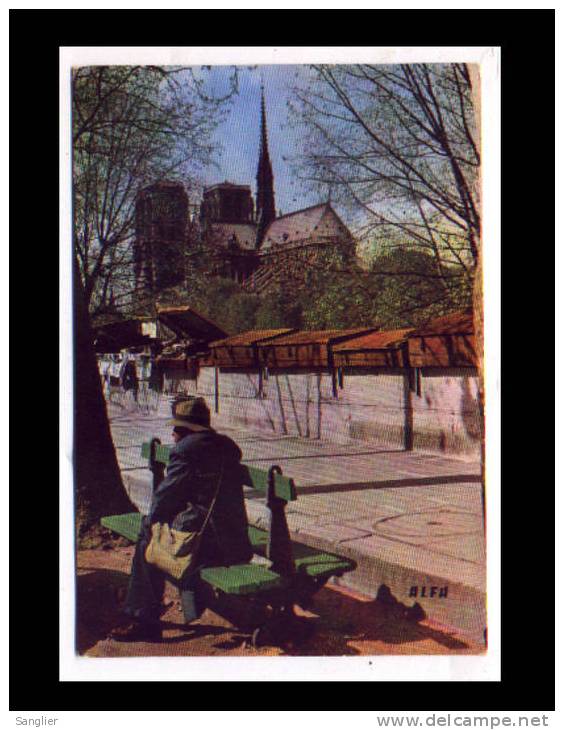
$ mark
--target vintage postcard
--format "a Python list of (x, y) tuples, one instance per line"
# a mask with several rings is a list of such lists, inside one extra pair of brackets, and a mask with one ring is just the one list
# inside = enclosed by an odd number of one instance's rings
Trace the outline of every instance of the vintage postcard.
[[(130, 658), (141, 664), (159, 658), (245, 658), (250, 676), (262, 672), (256, 659), (268, 657), (270, 670), (316, 656), (319, 668), (338, 657), (356, 659), (338, 677), (375, 678), (372, 668), (394, 657), (417, 656), (425, 667), (436, 666), (442, 678), (495, 676), (491, 659), (499, 648), (497, 542), (496, 450), (485, 437), (496, 437), (496, 350), (497, 292), (484, 293), (496, 273), (487, 264), (498, 248), (495, 207), (483, 218), (483, 196), (495, 189), (496, 144), (499, 85), (496, 49), (420, 49), (62, 49), (63, 129), (68, 141), (67, 238), (62, 243), (73, 293), (74, 340), (69, 345), (74, 370), (73, 481), (74, 509), (65, 511), (70, 541), (74, 536), (76, 592), (67, 603), (75, 638), (69, 662)], [(448, 667), (433, 663), (435, 657), (459, 658)]]

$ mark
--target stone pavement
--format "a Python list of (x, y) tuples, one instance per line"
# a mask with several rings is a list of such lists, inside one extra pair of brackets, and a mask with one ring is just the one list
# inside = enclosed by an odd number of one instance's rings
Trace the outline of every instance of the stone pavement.
[[(293, 478), (298, 488), (298, 501), (288, 504), (287, 517), (293, 539), (352, 558), (357, 562), (357, 569), (335, 582), (373, 597), (382, 584), (388, 586), (396, 598), (408, 606), (418, 601), (432, 621), (467, 635), (472, 641), (482, 641), (486, 624), (485, 603), (485, 545), (482, 518), (480, 467), (479, 463), (417, 452), (407, 452), (356, 440), (339, 443), (275, 434), (256, 433), (232, 427), (215, 417), (214, 426), (234, 439), (240, 446), (246, 463), (267, 469), (274, 462), (282, 467), (284, 474)], [(153, 435), (170, 444), (169, 406), (165, 403), (152, 414), (141, 414), (125, 407), (109, 406), (111, 428), (125, 484), (132, 500), (142, 512), (147, 511), (151, 490), (150, 474), (140, 456), (140, 445)], [(267, 528), (268, 511), (259, 495), (249, 489), (246, 500), (249, 522)]]

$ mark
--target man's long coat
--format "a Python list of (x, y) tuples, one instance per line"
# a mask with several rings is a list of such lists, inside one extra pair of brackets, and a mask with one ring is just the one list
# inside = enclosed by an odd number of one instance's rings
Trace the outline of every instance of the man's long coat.
[(198, 565), (230, 564), (249, 561), (252, 556), (252, 549), (248, 538), (246, 513), (244, 504), (243, 487), (244, 468), (241, 464), (241, 452), (238, 446), (228, 437), (211, 430), (189, 434), (172, 447), (166, 476), (154, 493), (147, 522), (151, 524), (156, 522), (167, 523), (173, 528), (186, 531), (198, 531), (202, 525), (219, 484), (218, 496), (204, 534), (198, 556)]

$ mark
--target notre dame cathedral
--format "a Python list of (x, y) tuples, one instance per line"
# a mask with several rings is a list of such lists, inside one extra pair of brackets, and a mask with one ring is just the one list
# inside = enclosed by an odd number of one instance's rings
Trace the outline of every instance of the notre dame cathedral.
[(269, 154), (264, 93), (261, 100), (260, 150), (256, 181), (256, 205), (249, 186), (225, 182), (205, 188), (198, 215), (191, 214), (187, 194), (181, 182), (160, 181), (142, 190), (136, 201), (136, 230), (134, 256), (136, 287), (138, 291), (156, 292), (168, 287), (182, 285), (185, 279), (185, 263), (189, 252), (198, 252), (198, 267), (211, 275), (219, 275), (231, 278), (248, 290), (261, 293), (275, 283), (302, 276), (308, 265), (320, 260), (321, 255), (330, 252), (346, 263), (355, 257), (355, 245), (351, 233), (328, 202), (306, 208), (284, 215), (276, 216), (273, 172)]

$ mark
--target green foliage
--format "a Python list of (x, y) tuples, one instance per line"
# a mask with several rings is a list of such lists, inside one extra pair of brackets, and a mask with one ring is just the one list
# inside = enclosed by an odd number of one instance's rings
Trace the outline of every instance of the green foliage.
[(373, 324), (378, 320), (376, 307), (374, 307), (372, 282), (368, 276), (359, 270), (331, 272), (316, 272), (310, 281), (310, 285), (302, 300), (304, 311), (304, 326), (308, 329), (342, 329)]
[(303, 310), (303, 327), (310, 329), (327, 329), (377, 325), (387, 329), (417, 325), (437, 316), (469, 306), (471, 302), (471, 282), (459, 267), (444, 265), (438, 268), (436, 258), (421, 251), (403, 246), (391, 249), (375, 257), (368, 272), (357, 266), (351, 266), (346, 269), (331, 268), (310, 270), (305, 274), (306, 286), (300, 299)]
[(471, 303), (471, 281), (454, 266), (443, 265), (439, 270), (436, 258), (418, 250), (403, 247), (394, 249), (375, 258), (372, 263), (371, 278), (375, 296), (374, 304), (378, 312), (378, 317), (384, 327), (389, 328), (418, 325), (430, 319), (467, 306)]
[[(198, 275), (194, 273), (191, 277), (188, 288), (180, 287), (170, 288), (160, 293), (156, 301), (160, 304), (174, 306), (189, 305), (224, 329), (230, 334), (234, 334), (255, 328), (256, 312), (260, 303), (258, 296), (243, 291), (237, 283), (229, 279), (218, 277), (212, 277), (202, 273)], [(142, 306), (137, 306), (136, 313), (141, 314), (147, 314), (150, 309), (154, 309), (155, 300), (146, 299)]]
[(279, 287), (263, 296), (259, 306), (256, 311), (255, 326), (258, 329), (273, 329), (286, 327), (299, 328), (303, 327), (303, 308), (301, 302), (295, 298), (285, 294)]
[[(353, 265), (346, 268), (313, 266), (304, 270), (300, 285), (288, 283), (268, 289), (259, 296), (245, 291), (234, 281), (193, 269), (185, 287), (170, 288), (158, 296), (159, 303), (174, 305), (186, 304), (192, 306), (231, 334), (249, 330), (289, 327), (304, 329), (340, 329), (376, 325), (388, 329), (418, 325), (443, 314), (468, 307), (471, 303), (471, 284), (457, 266), (444, 266), (439, 269), (435, 258), (421, 251), (405, 247), (396, 247), (376, 256), (369, 271)], [(154, 300), (136, 309), (136, 314), (154, 314)]]
[(212, 308), (212, 318), (222, 326), (225, 330), (231, 334), (239, 333), (254, 328), (256, 311), (259, 305), (259, 301), (256, 295), (239, 292), (234, 293), (223, 301), (217, 300), (215, 304)]

